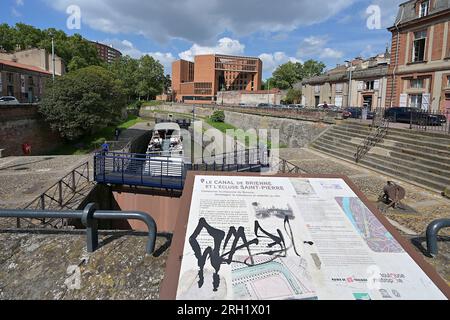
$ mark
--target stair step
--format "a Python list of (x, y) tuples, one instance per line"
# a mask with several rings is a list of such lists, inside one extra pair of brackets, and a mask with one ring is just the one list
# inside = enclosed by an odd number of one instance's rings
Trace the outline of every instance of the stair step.
[[(417, 178), (416, 176), (402, 173), (399, 174), (398, 170), (388, 168), (376, 163), (366, 160), (362, 160), (359, 164), (372, 170), (379, 172), (383, 174), (392, 176), (416, 185), (424, 186), (438, 192), (442, 192), (447, 186), (447, 185), (442, 184), (431, 181), (425, 178)], [(354, 162), (354, 159), (346, 154), (329, 149), (329, 148), (314, 144), (312, 147), (316, 150), (321, 152), (350, 162)]]
[[(398, 136), (393, 134), (392, 132), (388, 132), (385, 138), (387, 140), (395, 142), (399, 142), (416, 146), (418, 145), (426, 147), (431, 147), (434, 149), (438, 149), (450, 153), (450, 140), (447, 141), (445, 140), (434, 141), (422, 140), (417, 136)], [(364, 137), (364, 138), (368, 136), (370, 132), (365, 133), (365, 132), (358, 131), (350, 128), (344, 130), (338, 127), (336, 127), (331, 130), (336, 131), (344, 133), (349, 132), (358, 137)]]
[[(442, 161), (446, 162), (450, 160), (450, 151), (448, 151), (434, 147), (430, 147), (425, 143), (420, 143), (416, 141), (411, 141), (411, 143), (399, 142), (393, 139), (385, 138), (377, 146), (392, 150), (397, 151), (397, 152), (403, 149), (408, 150), (421, 152), (426, 155), (433, 154), (443, 158), (436, 161)], [(333, 134), (347, 140), (351, 139), (356, 138), (364, 140), (367, 136), (359, 134), (352, 134), (351, 138), (347, 135), (345, 131), (341, 131), (334, 128), (325, 133), (325, 135), (329, 136)]]
[[(415, 173), (416, 176), (422, 177), (426, 177), (426, 179), (433, 181), (438, 182), (449, 187), (450, 183), (450, 171), (444, 171), (434, 170), (434, 172), (430, 172), (428, 167), (421, 165), (408, 161), (396, 159), (396, 162), (393, 162), (394, 159), (380, 155), (368, 153), (363, 158), (360, 162), (367, 160), (368, 161), (374, 162), (389, 168), (393, 168), (401, 173), (406, 172), (411, 173)], [(319, 140), (318, 143), (323, 147), (331, 149), (340, 152), (345, 155), (350, 159), (354, 161), (354, 153), (353, 148), (348, 147), (342, 144), (333, 145), (331, 146)]]

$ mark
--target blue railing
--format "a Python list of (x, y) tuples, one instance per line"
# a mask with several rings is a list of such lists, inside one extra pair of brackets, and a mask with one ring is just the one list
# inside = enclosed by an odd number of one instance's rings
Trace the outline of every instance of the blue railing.
[(263, 151), (258, 149), (252, 150), (244, 150), (226, 154), (211, 156), (195, 162), (194, 164), (185, 162), (182, 158), (178, 158), (140, 154), (132, 154), (116, 152), (100, 152), (94, 155), (94, 178), (97, 183), (133, 186), (138, 186), (162, 189), (175, 190), (183, 190), (187, 172), (191, 170), (196, 171), (250, 172), (259, 172), (268, 162), (267, 150)]

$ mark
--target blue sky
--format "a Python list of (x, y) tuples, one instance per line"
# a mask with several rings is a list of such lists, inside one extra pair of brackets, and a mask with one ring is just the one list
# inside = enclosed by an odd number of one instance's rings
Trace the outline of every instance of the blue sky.
[[(162, 62), (168, 74), (172, 61), (180, 58), (191, 59), (195, 54), (216, 53), (258, 56), (264, 61), (264, 77), (268, 78), (277, 66), (288, 61), (304, 61), (308, 59), (322, 60), (330, 68), (346, 60), (359, 56), (367, 57), (384, 52), (391, 39), (390, 33), (385, 29), (394, 23), (398, 6), (402, 0), (249, 0), (143, 0), (0, 0), (2, 11), (0, 23), (14, 24), (19, 21), (41, 28), (55, 27), (63, 30), (69, 34), (78, 33), (89, 39), (107, 43), (134, 57), (138, 57), (143, 54), (150, 54)], [(81, 29), (69, 29), (67, 23), (70, 16), (67, 10), (74, 14), (73, 5), (81, 11)], [(372, 27), (368, 28), (368, 20)]]

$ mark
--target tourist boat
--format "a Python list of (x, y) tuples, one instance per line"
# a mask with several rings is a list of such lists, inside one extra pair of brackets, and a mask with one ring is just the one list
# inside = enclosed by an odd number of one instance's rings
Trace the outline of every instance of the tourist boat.
[(182, 176), (184, 168), (184, 155), (183, 140), (181, 134), (181, 127), (176, 123), (169, 122), (165, 123), (159, 123), (155, 125), (152, 137), (149, 143), (146, 155), (147, 155), (147, 159), (144, 171), (145, 174), (153, 176), (162, 176), (177, 177)]

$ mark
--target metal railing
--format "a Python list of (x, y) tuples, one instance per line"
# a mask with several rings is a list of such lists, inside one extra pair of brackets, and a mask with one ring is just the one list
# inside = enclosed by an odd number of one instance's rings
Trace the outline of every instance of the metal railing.
[[(55, 210), (74, 209), (73, 206), (78, 206), (80, 202), (79, 199), (84, 199), (87, 195), (86, 193), (90, 190), (89, 186), (91, 181), (90, 176), (90, 171), (89, 162), (86, 162), (77, 167), (45, 191), (22, 209)], [(35, 220), (17, 218), (17, 227), (20, 228), (22, 222), (26, 222), (30, 226), (37, 226), (44, 227), (49, 226), (54, 228), (65, 226), (67, 222), (63, 219), (58, 220), (52, 219), (33, 219)]]
[(409, 121), (410, 125), (410, 129), (418, 131), (434, 132), (439, 133), (446, 134), (450, 134), (450, 111), (448, 110), (445, 112), (423, 111), (410, 112), (410, 117)]
[(272, 170), (278, 173), (289, 174), (291, 173), (296, 174), (306, 173), (305, 170), (301, 169), (299, 166), (295, 165), (288, 161), (280, 158), (281, 159), (277, 159), (277, 161), (271, 165)]
[(439, 231), (445, 228), (450, 228), (450, 219), (440, 219), (432, 222), (427, 228), (426, 234), (427, 242), (427, 250), (429, 255), (433, 257), (437, 256), (438, 254), (438, 235)]
[(46, 220), (67, 220), (74, 219), (81, 220), (86, 229), (87, 251), (91, 253), (98, 249), (99, 244), (98, 229), (98, 220), (139, 220), (147, 224), (148, 230), (148, 242), (146, 248), (147, 255), (154, 253), (157, 234), (157, 227), (153, 218), (146, 213), (138, 212), (103, 211), (97, 209), (97, 205), (91, 203), (82, 211), (59, 211), (37, 210), (0, 210), (0, 218), (15, 218), (19, 219)]
[(268, 164), (268, 150), (251, 149), (218, 155), (211, 155), (193, 163), (186, 163), (183, 158), (155, 156), (144, 154), (132, 154), (112, 152), (105, 153), (101, 152), (97, 153), (94, 157), (94, 178), (97, 183), (110, 184), (147, 187), (171, 190), (183, 190), (186, 177), (188, 171), (213, 171), (236, 172), (254, 172), (259, 170), (264, 166)]
[(369, 134), (357, 148), (357, 150), (354, 156), (356, 163), (357, 163), (374, 147), (384, 139), (388, 133), (390, 123), (389, 119), (385, 118), (382, 110), (378, 110), (375, 114), (371, 130)]

